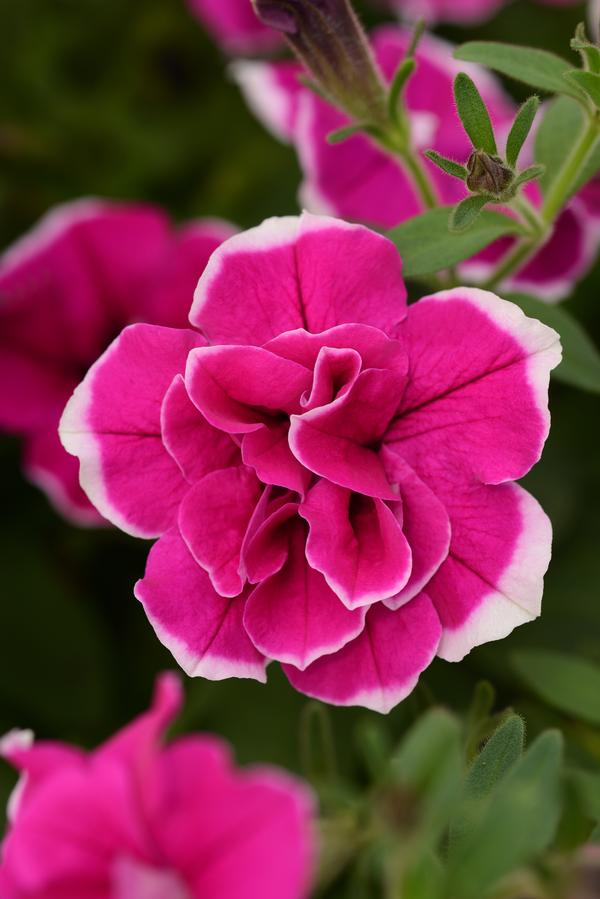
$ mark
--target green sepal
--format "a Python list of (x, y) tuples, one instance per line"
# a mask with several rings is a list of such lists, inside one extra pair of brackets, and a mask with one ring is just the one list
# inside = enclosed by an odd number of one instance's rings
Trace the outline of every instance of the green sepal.
[(465, 181), (468, 173), (466, 167), (440, 154), (433, 150), (428, 150), (423, 154), (439, 168), (447, 174), (460, 180)]
[(454, 95), (458, 113), (463, 127), (475, 149), (480, 149), (491, 155), (497, 155), (497, 149), (493, 129), (489, 114), (484, 102), (473, 80), (466, 73), (460, 72), (454, 82)]
[(506, 144), (506, 159), (509, 165), (514, 168), (516, 164), (523, 145), (528, 136), (540, 104), (539, 98), (535, 95), (528, 98), (519, 110), (513, 122)]
[(482, 194), (475, 194), (469, 196), (456, 205), (452, 210), (449, 218), (448, 227), (451, 232), (462, 232), (468, 229), (475, 221), (484, 207), (491, 199), (489, 196)]

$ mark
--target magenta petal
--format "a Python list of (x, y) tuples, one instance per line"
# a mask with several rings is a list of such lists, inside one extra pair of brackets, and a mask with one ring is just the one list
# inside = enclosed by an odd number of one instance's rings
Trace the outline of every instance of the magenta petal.
[(251, 52), (264, 52), (277, 46), (281, 40), (279, 33), (261, 23), (255, 13), (249, 0), (188, 0), (189, 8), (198, 18), (224, 49), (233, 54), (239, 54)]
[(209, 422), (219, 429), (231, 433), (244, 433), (256, 430), (263, 424), (269, 422), (274, 414), (281, 411), (290, 412), (300, 410), (299, 398), (310, 385), (312, 375), (305, 367), (255, 346), (212, 346), (201, 348), (190, 354), (186, 371), (186, 386), (191, 399)]
[(163, 445), (161, 435), (161, 408), (164, 396), (175, 375), (183, 370), (189, 351), (205, 342), (200, 335), (190, 330), (179, 330), (139, 324), (127, 327), (92, 367), (69, 401), (60, 423), (60, 435), (65, 449), (80, 460), (80, 480), (83, 488), (98, 510), (123, 530), (136, 536), (151, 537), (164, 532), (174, 522), (179, 503), (188, 487), (179, 468)]
[(308, 521), (310, 529), (306, 547), (306, 556), (310, 565), (322, 573), (329, 586), (349, 609), (369, 604), (396, 595), (406, 583), (411, 571), (411, 549), (394, 514), (381, 500), (362, 497), (324, 480), (319, 480), (300, 507), (300, 514)]
[(277, 422), (244, 435), (242, 445), (242, 456), (245, 464), (252, 466), (263, 483), (280, 486), (295, 491), (303, 496), (311, 479), (311, 474), (302, 466), (291, 452), (288, 441), (289, 427), (288, 422)]
[(148, 617), (160, 640), (170, 651), (187, 674), (217, 680), (232, 677), (252, 678), (264, 682), (266, 678), (264, 658), (253, 646), (244, 628), (242, 620), (245, 603), (245, 597), (225, 598), (215, 592), (205, 571), (195, 562), (177, 530), (173, 528), (155, 544), (150, 553), (144, 578), (136, 584), (135, 595), (142, 603)]
[(363, 494), (388, 499), (398, 499), (397, 491), (391, 488), (376, 450), (372, 448), (382, 436), (401, 400), (404, 378), (388, 370), (371, 369), (362, 372), (349, 390), (326, 406), (313, 409), (301, 415), (292, 415), (289, 439), (290, 446), (295, 456), (306, 468), (338, 485)]
[(58, 435), (58, 418), (52, 426), (44, 430), (37, 431), (27, 437), (25, 445), (24, 468), (29, 479), (44, 491), (55, 508), (61, 512), (64, 516), (80, 526), (107, 525), (106, 521), (91, 503), (79, 484), (79, 465), (77, 460), (65, 452)]
[(237, 466), (212, 472), (196, 483), (184, 497), (179, 512), (179, 525), (181, 534), (194, 558), (208, 573), (214, 589), (222, 596), (229, 597), (237, 596), (243, 590), (244, 580), (240, 573), (240, 560), (242, 544), (253, 512), (262, 492), (262, 488), (253, 471), (245, 466)]
[(293, 137), (298, 111), (298, 98), (305, 90), (298, 77), (302, 71), (302, 66), (295, 62), (285, 60), (273, 62), (240, 60), (234, 62), (229, 69), (240, 87), (248, 105), (256, 116), (273, 135), (283, 141), (289, 141)]
[(448, 477), (442, 498), (449, 514), (452, 528), (452, 539), (448, 557), (426, 588), (438, 611), (444, 631), (439, 651), (440, 656), (450, 661), (459, 661), (476, 645), (505, 637), (516, 627), (532, 620), (540, 614), (543, 589), (543, 578), (550, 562), (552, 533), (549, 520), (535, 499), (518, 485), (508, 484), (495, 486), (473, 485), (469, 489), (452, 488)]
[(198, 285), (190, 318), (208, 337), (212, 343), (262, 344), (285, 331), (300, 328), (316, 332), (350, 321), (373, 325), (387, 331), (393, 331), (406, 315), (406, 293), (402, 279), (400, 258), (393, 244), (385, 238), (360, 226), (305, 213), (299, 218), (270, 219), (258, 227), (230, 239), (214, 253)]
[(239, 447), (230, 436), (210, 425), (189, 398), (182, 375), (176, 375), (164, 398), (161, 410), (161, 427), (163, 444), (179, 466), (186, 479), (191, 482), (197, 481), (212, 471), (239, 463), (240, 457)]
[(448, 514), (444, 506), (427, 484), (425, 484), (398, 454), (384, 448), (382, 456), (390, 482), (398, 485), (402, 502), (402, 530), (412, 551), (412, 571), (406, 584), (397, 595), (383, 601), (389, 609), (396, 609), (411, 599), (424, 588), (447, 556), (450, 544), (451, 530)]
[(285, 524), (298, 513), (298, 503), (291, 501), (292, 494), (288, 493), (273, 499), (271, 488), (266, 488), (256, 508), (248, 528), (242, 549), (243, 566), (250, 583), (260, 583), (280, 570), (288, 557), (290, 536)]
[(518, 307), (482, 290), (458, 288), (422, 300), (410, 307), (405, 331), (411, 362), (411, 372), (398, 416), (384, 439), (419, 473), (420, 465), (432, 456), (447, 461), (468, 480), (474, 478), (487, 483), (498, 483), (522, 477), (539, 458), (549, 430), (549, 416), (547, 402), (549, 374), (561, 359), (560, 341), (556, 332), (537, 321), (526, 317)]
[(304, 693), (335, 705), (360, 705), (386, 714), (413, 690), (420, 674), (430, 663), (437, 650), (441, 632), (439, 620), (432, 602), (423, 592), (401, 608), (393, 612), (381, 604), (374, 605), (367, 614), (364, 631), (354, 640), (334, 654), (323, 657), (303, 671), (289, 665), (284, 666), (285, 673), (294, 687)]
[(268, 657), (283, 662), (289, 662), (302, 669), (324, 654), (335, 652), (359, 634), (364, 624), (365, 609), (348, 610), (328, 586), (323, 576), (308, 565), (305, 556), (305, 532), (303, 527), (294, 522), (289, 528), (289, 548), (287, 561), (280, 570), (255, 588), (248, 599), (244, 616), (244, 625), (255, 646)]
[(17, 433), (36, 429), (46, 426), (51, 421), (57, 421), (62, 409), (76, 382), (75, 376), (41, 359), (35, 350), (31, 356), (17, 350), (12, 345), (6, 345), (0, 336), (0, 383), (6, 385), (0, 393), (0, 427), (8, 431)]

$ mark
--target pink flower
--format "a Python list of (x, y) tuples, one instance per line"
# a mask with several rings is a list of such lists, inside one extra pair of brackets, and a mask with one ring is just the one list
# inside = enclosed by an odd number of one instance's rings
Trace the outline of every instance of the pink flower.
[(277, 32), (261, 24), (254, 11), (250, 0), (188, 0), (190, 9), (222, 47), (231, 54), (262, 52), (269, 50), (279, 45), (281, 38)]
[[(357, 135), (335, 145), (327, 143), (326, 134), (348, 123), (345, 116), (298, 82), (299, 64), (288, 62), (239, 61), (232, 68), (252, 110), (278, 138), (290, 142), (296, 147), (304, 177), (300, 192), (300, 203), (310, 211), (335, 215), (387, 229), (423, 211), (423, 204), (404, 168), (365, 136)], [(452, 88), (454, 76), (461, 70), (470, 73), (479, 87), (491, 113), (498, 136), (506, 135), (517, 108), (503, 93), (496, 78), (478, 67), (453, 60), (451, 46), (426, 34), (419, 45), (416, 72), (409, 83), (406, 96), (415, 144), (420, 151), (432, 148), (449, 157), (465, 163), (471, 149), (455, 110)], [(537, 294), (549, 301), (561, 299), (592, 264), (600, 243), (598, 220), (578, 194), (562, 213), (546, 245), (518, 272), (507, 287)], [(389, 26), (376, 30), (371, 41), (383, 74), (390, 80), (407, 46), (409, 31)], [(462, 269), (464, 277), (486, 278), (512, 240), (508, 238), (494, 244)], [(466, 196), (465, 186), (424, 160), (442, 203), (451, 204)], [(533, 187), (533, 201), (540, 203), (539, 191)]]
[(208, 220), (193, 223), (176, 232), (163, 212), (150, 206), (114, 204), (97, 200), (86, 200), (65, 205), (52, 211), (29, 233), (0, 257), (0, 379), (11, 388), (2, 392), (0, 403), (0, 428), (25, 437), (25, 469), (30, 479), (40, 486), (63, 514), (78, 523), (98, 524), (102, 521), (79, 487), (77, 465), (62, 448), (57, 436), (58, 422), (65, 403), (85, 371), (127, 323), (140, 320), (178, 326), (185, 325), (194, 287), (211, 253), (234, 229), (225, 223)]
[(548, 430), (547, 392), (549, 372), (560, 360), (558, 334), (488, 292), (462, 288), (428, 297), (407, 308), (400, 259), (391, 242), (363, 227), (305, 213), (301, 218), (273, 219), (224, 243), (212, 256), (198, 286), (189, 318), (196, 331), (136, 325), (126, 329), (88, 373), (67, 406), (61, 424), (62, 443), (81, 460), (81, 484), (100, 511), (129, 534), (158, 538), (136, 593), (160, 639), (189, 674), (218, 679), (235, 676), (264, 680), (267, 660), (278, 660), (296, 689), (336, 704), (359, 704), (385, 712), (407, 695), (435, 654), (457, 661), (479, 643), (499, 638), (538, 615), (551, 543), (551, 525), (535, 500), (512, 481), (522, 477), (539, 458)]
[(184, 736), (163, 747), (162, 736), (181, 705), (181, 688), (177, 678), (167, 673), (158, 680), (152, 708), (91, 754), (65, 744), (42, 742), (32, 745), (30, 732), (12, 732), (0, 742), (0, 753), (24, 774), (9, 806), (10, 825), (0, 856), (0, 894), (3, 899), (251, 899), (300, 899), (306, 895), (313, 855), (311, 826), (312, 798), (306, 788), (281, 771), (264, 767), (238, 771), (233, 765), (227, 745), (209, 735)]
[[(508, 5), (507, 0), (388, 0), (388, 6), (399, 13), (403, 17), (410, 19), (424, 18), (429, 25), (439, 22), (453, 22), (461, 24), (472, 24), (484, 21), (492, 17), (498, 9)], [(550, 5), (573, 5), (577, 0), (540, 0)]]

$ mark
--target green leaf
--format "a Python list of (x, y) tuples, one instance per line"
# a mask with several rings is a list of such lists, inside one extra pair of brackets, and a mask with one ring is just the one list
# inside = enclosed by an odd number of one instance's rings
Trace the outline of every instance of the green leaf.
[(414, 836), (419, 832), (423, 843), (433, 844), (447, 825), (452, 810), (460, 793), (461, 777), (460, 725), (455, 717), (445, 710), (435, 708), (423, 715), (411, 729), (392, 758), (390, 765), (390, 772), (394, 783), (409, 789), (419, 800), (419, 823), (411, 826)]
[(520, 108), (514, 120), (509, 134), (507, 139), (506, 150), (506, 160), (511, 167), (515, 167), (522, 147), (529, 133), (540, 104), (539, 98), (534, 95), (527, 100)]
[(544, 196), (560, 170), (582, 130), (584, 123), (584, 111), (579, 103), (569, 97), (561, 96), (550, 102), (544, 112), (536, 132), (534, 155), (536, 162), (545, 165), (545, 172), (539, 182)]
[(581, 801), (588, 815), (596, 822), (600, 822), (600, 773), (581, 770), (569, 771), (569, 777), (577, 790)]
[(411, 57), (406, 57), (400, 64), (395, 74), (391, 84), (388, 99), (388, 110), (391, 120), (398, 121), (399, 112), (398, 108), (402, 92), (407, 82), (414, 72), (416, 67), (416, 61)]
[(424, 154), (426, 157), (447, 174), (465, 181), (468, 174), (466, 167), (452, 160), (445, 157), (433, 150), (427, 150)]
[(566, 82), (563, 75), (572, 68), (571, 64), (557, 55), (539, 49), (496, 42), (480, 41), (471, 41), (463, 44), (455, 50), (454, 57), (460, 60), (479, 63), (498, 72), (546, 92), (567, 94), (580, 101), (581, 95), (577, 87)]
[(571, 40), (570, 45), (572, 49), (580, 53), (585, 67), (593, 72), (600, 73), (600, 49), (588, 39), (584, 22), (578, 24), (575, 33), (575, 37)]
[(471, 228), (465, 232), (453, 233), (448, 230), (448, 218), (452, 208), (446, 206), (431, 210), (402, 223), (388, 233), (388, 237), (396, 244), (403, 259), (404, 272), (407, 277), (415, 277), (431, 274), (447, 268), (475, 254), (503, 235), (508, 234), (522, 233), (522, 228), (515, 220), (495, 211), (483, 210)]
[(481, 212), (483, 208), (490, 199), (487, 195), (475, 194), (466, 198), (454, 207), (449, 217), (449, 228), (451, 232), (461, 232), (466, 230), (471, 227)]
[(469, 899), (479, 899), (503, 877), (516, 868), (535, 859), (548, 847), (555, 833), (561, 810), (560, 783), (559, 779), (562, 757), (562, 738), (558, 732), (550, 731), (540, 736), (504, 776), (490, 795), (481, 801), (476, 826), (472, 826), (464, 837), (450, 845), (448, 868), (448, 895)]
[(460, 72), (454, 82), (454, 95), (458, 113), (465, 131), (469, 137), (474, 148), (483, 150), (491, 155), (496, 155), (497, 151), (493, 129), (487, 108), (476, 86), (470, 77), (466, 73)]
[(550, 706), (593, 725), (600, 726), (600, 667), (585, 659), (553, 651), (537, 649), (515, 651), (511, 658), (512, 666), (523, 682)]
[(516, 188), (527, 182), (541, 178), (545, 171), (545, 167), (540, 164), (535, 164), (520, 172), (514, 181), (512, 186)]
[(600, 74), (595, 73), (578, 69), (573, 69), (565, 73), (564, 76), (568, 83), (572, 83), (581, 89), (592, 101), (596, 107), (600, 107)]
[(553, 372), (553, 377), (570, 385), (594, 393), (600, 393), (600, 353), (582, 326), (562, 307), (546, 304), (538, 299), (522, 294), (509, 294), (507, 298), (518, 304), (526, 314), (539, 320), (553, 328), (560, 334), (563, 351), (563, 361)]
[(472, 764), (465, 782), (465, 796), (469, 799), (479, 799), (489, 794), (499, 781), (522, 755), (524, 747), (525, 731), (524, 722), (520, 716), (514, 714), (507, 717), (489, 739), (480, 753)]

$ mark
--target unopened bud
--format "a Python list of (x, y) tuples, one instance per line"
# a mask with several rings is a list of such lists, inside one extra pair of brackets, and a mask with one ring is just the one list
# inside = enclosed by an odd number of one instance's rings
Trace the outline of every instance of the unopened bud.
[(386, 90), (371, 51), (368, 41), (349, 0), (251, 0), (260, 22), (281, 32), (296, 54), (312, 74), (320, 89), (337, 105), (356, 120), (383, 124), (387, 121)]
[(498, 196), (510, 187), (514, 179), (514, 173), (499, 156), (491, 155), (481, 150), (475, 150), (471, 155), (467, 164), (468, 175), (466, 180), (466, 184), (470, 191)]

